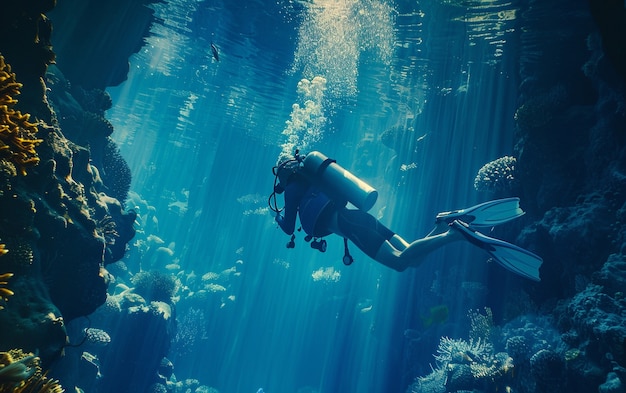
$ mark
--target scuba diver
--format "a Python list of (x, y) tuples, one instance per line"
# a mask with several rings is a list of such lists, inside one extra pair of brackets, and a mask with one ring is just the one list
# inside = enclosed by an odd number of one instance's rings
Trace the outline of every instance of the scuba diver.
[[(378, 195), (377, 191), (329, 158), (316, 150), (302, 156), (297, 149), (293, 157), (280, 160), (273, 170), (275, 176), (273, 192), (268, 202), (278, 224), (283, 231), (292, 237), (286, 247), (295, 248), (296, 217), (299, 216), (301, 228), (306, 234), (305, 239), (312, 247), (322, 252), (326, 252), (326, 241), (322, 238), (333, 233), (344, 238), (344, 264), (349, 265), (354, 261), (348, 250), (348, 239), (367, 255), (376, 261), (399, 272), (419, 265), (427, 254), (452, 242), (464, 240), (484, 250), (497, 262), (512, 272), (535, 281), (540, 281), (539, 270), (543, 260), (533, 253), (507, 242), (484, 235), (477, 231), (508, 222), (525, 214), (519, 205), (519, 198), (508, 198), (485, 202), (469, 208), (440, 213), (436, 216), (435, 227), (425, 237), (409, 242), (386, 227), (367, 212), (375, 203)], [(284, 194), (284, 208), (278, 208), (276, 194)], [(347, 208), (348, 201), (356, 208)]]

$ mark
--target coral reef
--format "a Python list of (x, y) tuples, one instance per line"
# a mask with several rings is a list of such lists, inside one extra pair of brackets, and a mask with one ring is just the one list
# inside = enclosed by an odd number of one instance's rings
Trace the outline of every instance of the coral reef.
[(471, 310), (468, 315), (470, 321), (469, 340), (442, 337), (435, 355), (436, 367), (431, 374), (418, 378), (408, 391), (413, 393), (452, 392), (496, 392), (500, 391), (523, 392), (545, 392), (568, 391), (578, 382), (571, 378), (573, 365), (572, 356), (549, 317), (542, 316), (522, 315), (501, 326), (495, 326), (490, 308), (482, 312)]
[[(538, 253), (544, 257), (545, 263), (541, 270), (542, 279), (552, 283), (558, 281), (560, 285), (543, 286), (540, 290), (544, 296), (556, 296), (560, 298), (573, 295), (577, 291), (584, 289), (584, 285), (578, 284), (582, 281), (589, 280), (592, 274), (600, 268), (610, 253), (618, 251), (619, 242), (615, 230), (615, 218), (622, 197), (621, 193), (607, 192), (603, 194), (595, 192), (588, 195), (581, 196), (575, 206), (555, 207), (546, 212), (541, 220), (537, 221), (533, 226), (526, 229), (520, 236), (520, 244), (534, 244)], [(560, 250), (555, 255), (555, 250)]]
[(0, 51), (17, 75), (17, 79), (23, 84), (19, 108), (40, 120), (50, 123), (52, 118), (50, 109), (45, 100), (45, 86), (41, 79), (48, 65), (54, 62), (55, 56), (50, 42), (52, 30), (50, 20), (44, 15), (55, 6), (56, 1), (46, 0), (36, 1), (3, 1), (0, 16)]
[[(17, 346), (29, 351), (37, 351), (43, 364), (49, 364), (61, 354), (67, 343), (66, 323), (92, 312), (105, 301), (110, 275), (103, 266), (122, 258), (127, 244), (134, 235), (134, 214), (125, 212), (120, 202), (111, 197), (106, 183), (99, 176), (100, 168), (92, 161), (93, 153), (103, 148), (106, 136), (99, 137), (103, 144), (91, 143), (88, 149), (67, 139), (60, 120), (74, 116), (90, 124), (95, 134), (109, 135), (111, 131), (110, 124), (103, 120), (104, 111), (111, 106), (110, 98), (102, 91), (72, 89), (86, 109), (67, 92), (72, 84), (62, 79), (45, 78), (48, 67), (54, 60), (50, 42), (51, 22), (43, 13), (50, 11), (56, 2), (47, 1), (27, 2), (4, 2), (0, 20), (0, 68), (0, 236), (9, 252), (2, 256), (2, 272), (9, 272), (14, 275), (3, 274), (1, 280), (2, 308), (0, 326), (20, 326), (20, 329), (4, 329), (0, 338), (0, 351)], [(65, 104), (50, 106), (47, 98), (56, 98)], [(131, 176), (126, 173), (126, 190), (115, 195), (124, 198)], [(20, 92), (19, 102), (15, 99)]]
[(441, 337), (435, 356), (436, 367), (430, 375), (418, 378), (409, 388), (408, 392), (415, 393), (476, 391), (489, 392), (494, 392), (504, 385), (509, 390), (513, 382), (514, 360), (507, 352), (495, 352), (494, 344), (491, 340), (493, 325), (491, 310), (487, 308), (485, 314), (470, 310), (468, 314), (470, 321), (470, 340)]
[(625, 274), (626, 258), (621, 254), (611, 254), (602, 268), (592, 276), (592, 282), (568, 301), (561, 302), (556, 311), (560, 317), (558, 321), (559, 328), (563, 333), (563, 340), (572, 348), (571, 355), (584, 354), (584, 358), (577, 359), (578, 356), (571, 356), (573, 378), (578, 381), (589, 379), (588, 369), (602, 370), (605, 374), (611, 371), (608, 367), (614, 368), (606, 359), (619, 365), (626, 365), (626, 328), (623, 324), (623, 316), (626, 312), (626, 299), (623, 293)]
[(6, 352), (0, 352), (0, 392), (7, 393), (62, 393), (64, 390), (57, 380), (51, 379), (46, 376), (47, 372), (43, 372), (40, 363), (40, 359), (32, 353), (26, 353), (19, 349), (13, 349)]
[(553, 350), (543, 349), (533, 355), (530, 359), (530, 372), (535, 381), (536, 385), (535, 392), (540, 393), (556, 392), (561, 391), (566, 384), (565, 377), (565, 363), (563, 358)]
[(171, 302), (172, 298), (176, 293), (181, 283), (175, 277), (170, 274), (166, 274), (156, 271), (144, 271), (138, 273), (133, 276), (132, 281), (134, 285), (134, 292), (140, 295), (145, 299), (149, 301), (156, 301)]
[(9, 65), (5, 63), (4, 57), (0, 53), (0, 160), (8, 159), (17, 167), (18, 171), (22, 176), (27, 174), (26, 168), (39, 164), (39, 158), (35, 149), (43, 140), (35, 138), (38, 131), (37, 124), (29, 122), (30, 115), (15, 110), (14, 107), (17, 102), (15, 98), (20, 93), (20, 89), (23, 85), (17, 82), (16, 78)]
[(65, 135), (75, 143), (84, 146), (89, 146), (89, 157), (91, 161), (92, 171), (97, 173), (98, 182), (97, 187), (108, 195), (116, 199), (123, 205), (127, 199), (131, 181), (130, 169), (115, 143), (110, 137), (113, 130), (112, 124), (104, 117), (104, 113), (111, 105), (110, 96), (99, 89), (86, 90), (80, 87), (73, 87), (58, 68), (51, 66), (46, 75), (47, 84), (54, 87), (49, 94), (51, 104), (58, 116), (59, 123)]

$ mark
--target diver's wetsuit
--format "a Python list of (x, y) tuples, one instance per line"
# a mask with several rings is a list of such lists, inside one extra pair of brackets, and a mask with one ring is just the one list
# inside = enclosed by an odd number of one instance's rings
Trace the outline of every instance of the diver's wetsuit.
[(382, 244), (393, 237), (394, 233), (382, 224), (371, 215), (361, 210), (355, 210), (343, 208), (338, 211), (338, 216), (337, 220), (340, 232), (346, 237), (367, 255), (374, 260)]
[(379, 222), (372, 215), (360, 210), (345, 209), (345, 204), (337, 204), (302, 176), (298, 175), (293, 175), (285, 189), (284, 198), (285, 202), (284, 217), (277, 216), (276, 220), (283, 231), (289, 235), (294, 234), (296, 215), (299, 214), (302, 227), (306, 233), (314, 237), (322, 237), (332, 233), (329, 227), (333, 214), (337, 213), (337, 224), (342, 235), (351, 241), (367, 255), (374, 258), (383, 243), (393, 237), (394, 233)]
[(293, 234), (295, 229), (295, 221), (298, 213), (300, 217), (300, 221), (305, 232), (310, 235), (316, 237), (322, 237), (330, 234), (329, 226), (329, 222), (335, 208), (334, 203), (323, 193), (313, 186), (303, 177), (297, 174), (292, 176), (284, 192), (285, 207), (284, 212), (284, 217), (277, 216), (276, 220), (283, 231), (289, 235)]

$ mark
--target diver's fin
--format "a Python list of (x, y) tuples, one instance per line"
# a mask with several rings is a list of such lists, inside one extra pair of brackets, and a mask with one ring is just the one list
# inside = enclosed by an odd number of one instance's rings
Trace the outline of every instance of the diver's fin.
[(455, 220), (459, 220), (470, 225), (472, 227), (480, 228), (483, 227), (492, 227), (509, 221), (526, 214), (519, 206), (519, 198), (515, 197), (495, 200), (485, 202), (468, 208), (446, 212), (439, 213), (436, 217), (436, 223), (442, 222), (451, 223)]
[(505, 268), (519, 275), (535, 281), (540, 281), (539, 269), (543, 261), (541, 257), (527, 250), (501, 240), (492, 238), (484, 235), (479, 232), (471, 230), (468, 225), (455, 219), (450, 225), (457, 230), (471, 243), (485, 250), (494, 259)]

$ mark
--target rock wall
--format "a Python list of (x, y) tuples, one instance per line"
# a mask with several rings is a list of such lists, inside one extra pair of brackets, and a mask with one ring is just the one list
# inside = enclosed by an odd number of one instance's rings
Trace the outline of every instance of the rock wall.
[[(0, 2), (0, 52), (7, 66), (3, 83), (8, 87), (0, 90), (8, 115), (0, 117), (1, 140), (0, 171), (0, 240), (3, 250), (0, 256), (0, 273), (3, 278), (0, 317), (0, 351), (18, 348), (38, 354), (46, 368), (60, 356), (67, 344), (66, 322), (90, 314), (105, 302), (110, 275), (104, 266), (121, 259), (128, 241), (134, 236), (134, 213), (125, 211), (123, 206), (130, 184), (130, 171), (109, 136), (113, 129), (104, 118), (104, 111), (110, 107), (110, 98), (103, 90), (112, 79), (107, 76), (98, 79), (98, 67), (78, 78), (76, 68), (67, 67), (78, 82), (74, 83), (65, 78), (61, 69), (54, 66), (55, 54), (52, 44), (52, 21), (45, 15), (54, 8), (56, 1), (4, 1)], [(111, 47), (101, 50), (102, 56), (127, 63), (129, 52), (120, 51), (114, 55), (116, 43), (107, 41)], [(69, 65), (74, 58), (79, 65), (89, 53), (64, 48), (62, 64)], [(130, 3), (149, 24), (151, 13), (143, 2), (106, 2), (109, 5)], [(145, 25), (138, 34), (124, 36), (124, 43), (139, 49), (146, 31)], [(95, 37), (102, 34), (92, 23), (91, 34)], [(73, 17), (84, 23), (90, 22), (74, 12)], [(64, 31), (64, 24), (56, 24), (55, 31)], [(97, 80), (98, 90), (86, 81)], [(28, 149), (36, 145), (32, 155)], [(84, 6), (97, 2), (82, 2)]]

